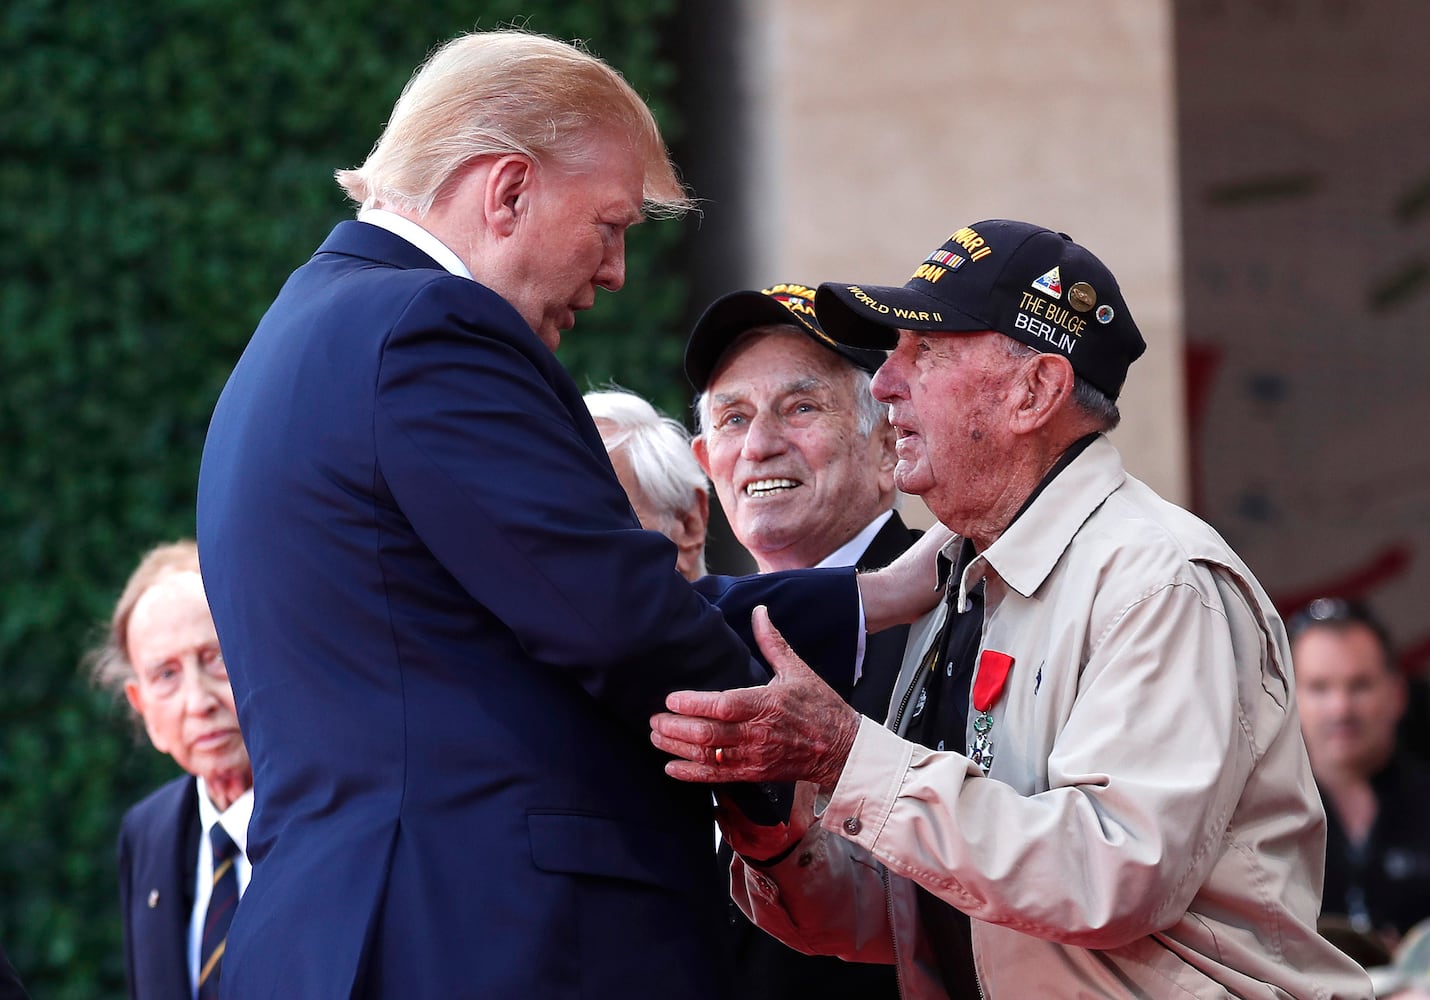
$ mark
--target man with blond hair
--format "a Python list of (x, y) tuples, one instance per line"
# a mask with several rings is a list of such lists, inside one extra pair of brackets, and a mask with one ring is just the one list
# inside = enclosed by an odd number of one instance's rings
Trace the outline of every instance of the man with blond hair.
[[(672, 688), (760, 684), (768, 675), (717, 611), (676, 574), (668, 541), (639, 527), (574, 382), (552, 354), (578, 313), (625, 282), (624, 233), (648, 215), (677, 213), (688, 205), (649, 109), (615, 70), (576, 47), (522, 31), (465, 35), (436, 50), (404, 90), (366, 164), (337, 177), (359, 207), (290, 278), (255, 332), (215, 408), (200, 473), (197, 520), (202, 567), (253, 762), (257, 798), (249, 843), (254, 875), (227, 940), (224, 997), (241, 998), (721, 996), (722, 970), (710, 942), (723, 912), (723, 889), (709, 845), (710, 795), (669, 781), (645, 735), (646, 720)], [(751, 602), (769, 602), (778, 621), (808, 639), (806, 653), (851, 680), (860, 593), (871, 628), (904, 615), (874, 581), (813, 574), (793, 586), (711, 581), (732, 623), (748, 625)], [(782, 594), (797, 595), (806, 611), (784, 609)]]

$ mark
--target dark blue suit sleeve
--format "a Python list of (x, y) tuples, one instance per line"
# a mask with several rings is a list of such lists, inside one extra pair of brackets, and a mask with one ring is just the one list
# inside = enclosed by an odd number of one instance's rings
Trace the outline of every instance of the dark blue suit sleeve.
[[(768, 677), (720, 617), (674, 570), (675, 550), (666, 538), (639, 528), (572, 381), (529, 331), (509, 323), (471, 324), (470, 282), (440, 281), (425, 286), (385, 345), (378, 381), (374, 431), (380, 476), (425, 545), (473, 598), (506, 627), (529, 657), (562, 670), (628, 722), (643, 725), (671, 689), (726, 689), (760, 683)], [(810, 579), (805, 611), (771, 610), (775, 621), (788, 628), (812, 612), (820, 627), (843, 629), (853, 650), (858, 591), (849, 573)]]
[[(753, 634), (752, 615), (756, 605), (768, 606), (771, 620), (798, 655), (845, 699), (849, 699), (854, 677), (853, 665), (857, 651), (858, 609), (852, 618), (842, 619), (847, 599), (846, 591), (829, 591), (830, 582), (846, 580), (848, 569), (794, 571), (743, 577), (708, 576), (694, 583), (695, 589), (720, 609), (730, 627), (768, 671), (770, 667), (759, 650)], [(819, 604), (823, 593), (832, 593), (833, 601), (827, 608)]]

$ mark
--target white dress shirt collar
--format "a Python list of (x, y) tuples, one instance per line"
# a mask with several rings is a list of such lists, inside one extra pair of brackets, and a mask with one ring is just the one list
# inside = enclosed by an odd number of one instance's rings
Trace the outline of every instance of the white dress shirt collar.
[(407, 241), (429, 256), (450, 273), (469, 279), (473, 277), (469, 269), (454, 252), (429, 232), (412, 220), (387, 210), (363, 208), (357, 216), (359, 221), (377, 226)]
[(816, 564), (815, 568), (843, 567), (856, 565), (874, 538), (893, 514), (892, 509), (878, 516), (863, 529), (845, 544)]
[(216, 823), (221, 824), (225, 831), (242, 852), (246, 855), (247, 831), (254, 805), (254, 795), (251, 787), (233, 801), (226, 810), (220, 813), (209, 797), (204, 779), (200, 776), (197, 780), (201, 826), (206, 845), (210, 829)]

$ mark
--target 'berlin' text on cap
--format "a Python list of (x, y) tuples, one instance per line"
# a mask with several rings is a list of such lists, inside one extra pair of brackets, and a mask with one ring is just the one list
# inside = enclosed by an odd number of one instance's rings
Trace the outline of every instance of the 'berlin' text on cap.
[(816, 293), (816, 312), (825, 331), (841, 343), (860, 348), (891, 350), (901, 329), (952, 333), (998, 331), (1037, 350), (1067, 356), (1076, 375), (1116, 400), (1124, 383), (1128, 368), (1145, 350), (1145, 344), (1110, 270), (1094, 255), (1065, 234), (1024, 222), (996, 218), (960, 228), (921, 262), (903, 287), (823, 283)]

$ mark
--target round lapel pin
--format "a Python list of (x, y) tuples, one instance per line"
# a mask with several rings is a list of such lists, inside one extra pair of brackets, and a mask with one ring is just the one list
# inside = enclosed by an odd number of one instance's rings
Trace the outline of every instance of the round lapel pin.
[(1094, 307), (1097, 300), (1096, 292), (1090, 284), (1079, 281), (1072, 285), (1068, 292), (1068, 300), (1071, 307), (1077, 312), (1086, 312)]

